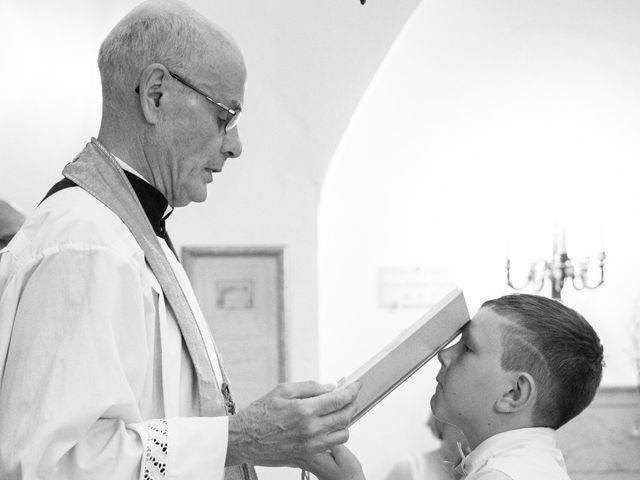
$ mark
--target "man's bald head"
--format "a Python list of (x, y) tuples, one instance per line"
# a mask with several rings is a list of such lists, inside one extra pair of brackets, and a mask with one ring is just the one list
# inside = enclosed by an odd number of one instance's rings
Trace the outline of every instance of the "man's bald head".
[[(185, 4), (171, 0), (150, 0), (139, 5), (121, 20), (108, 35), (100, 48), (99, 63), (103, 87), (103, 108), (99, 139), (114, 155), (126, 162), (162, 193), (172, 206), (183, 206), (193, 201), (205, 201), (207, 194), (207, 184), (213, 182), (213, 174), (221, 172), (227, 159), (239, 157), (242, 147), (236, 123), (243, 106), (246, 70), (240, 50), (228, 34)], [(232, 119), (236, 119), (231, 129), (226, 129)]]
[(137, 6), (116, 25), (104, 41), (100, 49), (98, 61), (102, 81), (103, 97), (108, 106), (123, 106), (135, 101), (134, 90), (138, 84), (140, 75), (144, 68), (153, 63), (163, 64), (169, 71), (185, 72), (191, 70), (194, 65), (209, 67), (213, 73), (219, 75), (222, 82), (229, 65), (239, 66), (244, 72), (244, 63), (239, 49), (234, 41), (226, 32), (193, 9), (181, 2), (169, 0), (149, 0)]

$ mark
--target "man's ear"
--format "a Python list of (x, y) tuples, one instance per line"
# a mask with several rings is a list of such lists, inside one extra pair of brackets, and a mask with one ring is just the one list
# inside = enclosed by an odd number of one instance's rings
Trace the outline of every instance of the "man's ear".
[(138, 92), (142, 111), (146, 121), (151, 124), (156, 124), (160, 118), (160, 110), (162, 103), (162, 98), (166, 87), (164, 84), (169, 77), (169, 73), (165, 66), (161, 64), (155, 63), (147, 66), (142, 72), (140, 76), (139, 90)]
[(524, 372), (520, 372), (513, 375), (512, 380), (510, 384), (500, 398), (496, 401), (496, 408), (499, 413), (512, 413), (519, 412), (534, 405), (536, 399), (537, 391), (535, 381), (529, 373)]

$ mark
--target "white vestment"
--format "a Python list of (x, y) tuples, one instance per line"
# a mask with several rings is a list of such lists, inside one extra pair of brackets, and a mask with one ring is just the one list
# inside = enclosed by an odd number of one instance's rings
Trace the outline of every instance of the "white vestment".
[[(5, 480), (23, 479), (108, 480), (143, 479), (223, 479), (227, 445), (228, 417), (198, 417), (198, 391), (194, 369), (174, 316), (138, 244), (120, 218), (82, 188), (74, 187), (61, 190), (44, 201), (0, 255), (0, 479)], [(188, 299), (201, 329), (208, 330), (184, 271), (163, 240), (159, 241)], [(218, 363), (208, 334), (207, 352), (216, 368), (217, 384), (222, 384)]]

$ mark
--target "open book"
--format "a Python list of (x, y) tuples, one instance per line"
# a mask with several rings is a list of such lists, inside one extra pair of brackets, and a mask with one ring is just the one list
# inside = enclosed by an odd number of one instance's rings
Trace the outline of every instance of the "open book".
[(470, 318), (462, 291), (456, 289), (446, 296), (417, 321), (405, 330), (377, 354), (353, 373), (339, 382), (339, 387), (344, 387), (358, 380), (363, 384), (356, 401), (357, 410), (352, 420), (352, 425), (381, 400), (419, 369), (458, 336)]

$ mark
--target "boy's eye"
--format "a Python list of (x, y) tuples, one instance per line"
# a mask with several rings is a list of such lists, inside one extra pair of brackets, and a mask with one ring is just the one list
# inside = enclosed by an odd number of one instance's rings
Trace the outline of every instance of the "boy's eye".
[(471, 352), (472, 350), (467, 344), (463, 344), (464, 350), (466, 352)]

